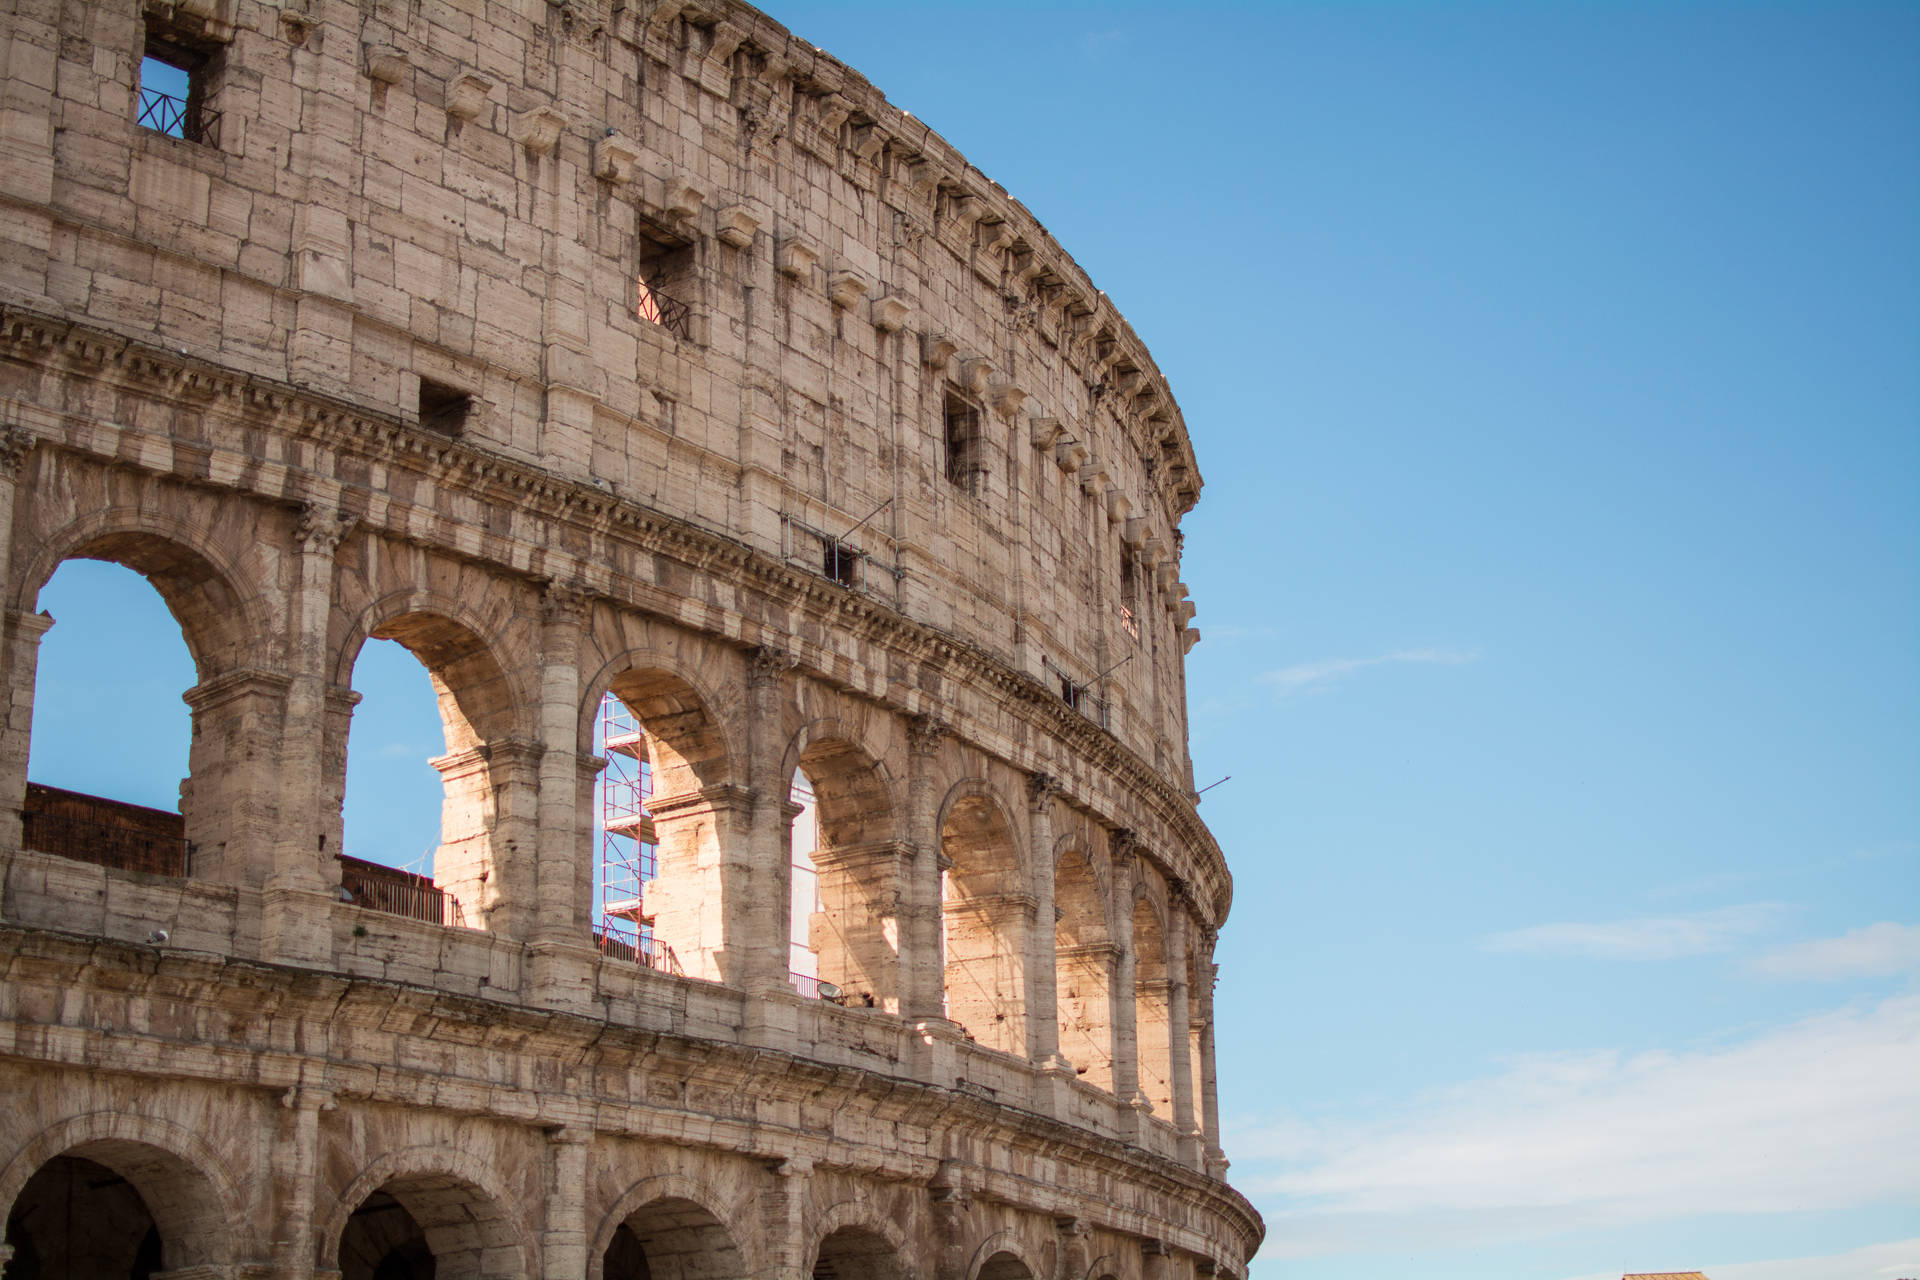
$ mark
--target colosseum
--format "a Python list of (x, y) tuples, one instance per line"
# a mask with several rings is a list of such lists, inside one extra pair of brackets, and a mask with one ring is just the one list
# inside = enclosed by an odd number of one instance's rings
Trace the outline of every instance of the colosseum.
[[(1130, 326), (1022, 205), (853, 70), (736, 0), (11, 0), (1, 31), (0, 544), (8, 705), (0, 751), (0, 1190), (7, 1280), (78, 1278), (1156, 1280), (1242, 1277), (1264, 1227), (1226, 1180), (1215, 1087), (1211, 959), (1232, 891), (1222, 852), (1196, 814), (1182, 668), (1195, 639), (1178, 531), (1202, 484), (1177, 402)], [(50, 576), (74, 558), (122, 564), (158, 590), (193, 660), (190, 757), (176, 812), (28, 781), (30, 735), (63, 707), (34, 697)], [(346, 857), (342, 812), (357, 659), (369, 640), (397, 641), (430, 672), (444, 734), (440, 840), (427, 876)]]

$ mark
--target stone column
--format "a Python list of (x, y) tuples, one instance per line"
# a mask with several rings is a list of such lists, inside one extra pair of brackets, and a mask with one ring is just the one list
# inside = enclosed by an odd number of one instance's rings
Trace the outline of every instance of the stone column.
[(580, 705), (579, 652), (590, 603), (585, 593), (551, 582), (543, 592), (542, 609), (538, 783), (534, 848), (534, 897), (529, 959), (534, 1000), (549, 1007), (586, 1009), (593, 971), (591, 878), (580, 876), (580, 863), (591, 858), (580, 822), (578, 748)]
[(1059, 794), (1062, 785), (1050, 775), (1036, 772), (1029, 776), (1029, 842), (1031, 894), (1035, 903), (1032, 923), (1028, 931), (1025, 969), (1026, 1005), (1028, 1011), (1027, 1055), (1035, 1065), (1054, 1070), (1070, 1068), (1060, 1055), (1057, 1003), (1055, 877), (1051, 815), (1054, 797)]
[(568, 1125), (547, 1131), (548, 1163), (544, 1223), (541, 1239), (542, 1273), (549, 1277), (575, 1277), (588, 1275), (588, 1238), (587, 1234), (588, 1162), (593, 1136), (591, 1130)]
[(50, 615), (22, 610), (6, 612), (0, 640), (0, 662), (4, 662), (8, 701), (4, 724), (0, 726), (0, 848), (17, 849), (21, 841), (21, 815), (28, 768), (39, 642), (55, 621)]
[(22, 474), (36, 438), (31, 432), (15, 427), (0, 429), (0, 601), (11, 595), (12, 575), (11, 546), (17, 482)]
[(1167, 948), (1168, 986), (1168, 1056), (1173, 1122), (1180, 1160), (1192, 1167), (1200, 1164), (1199, 1136), (1195, 1128), (1188, 971), (1189, 906), (1184, 885), (1176, 880), (1170, 885)]
[(909, 725), (909, 765), (907, 837), (913, 849), (901, 941), (903, 1006), (909, 1022), (947, 1025), (944, 994), (944, 958), (942, 940), (941, 875), (945, 861), (935, 827), (937, 803), (934, 761), (947, 726), (929, 716), (919, 716)]
[(1215, 1049), (1214, 1014), (1214, 989), (1219, 968), (1212, 960), (1218, 932), (1203, 924), (1196, 968), (1198, 985), (1196, 991), (1199, 1047), (1201, 1119), (1207, 1171), (1214, 1178), (1223, 1178), (1228, 1167), (1221, 1144)]
[(1058, 1244), (1055, 1280), (1084, 1280), (1091, 1264), (1088, 1256), (1088, 1241), (1089, 1229), (1086, 1222), (1074, 1216), (1062, 1216), (1055, 1219)]
[[(332, 791), (327, 779), (328, 681), (328, 635), (337, 549), (356, 520), (325, 502), (312, 502), (303, 507), (296, 528), (296, 545), (283, 643), (288, 674), (277, 751), (279, 799), (271, 864), (262, 897), (262, 957), (281, 962), (321, 964), (331, 961), (332, 888), (340, 882), (334, 859), (341, 850), (327, 847), (330, 826), (323, 801)], [(259, 789), (266, 780), (233, 778), (228, 782)], [(196, 774), (196, 793), (203, 784)]]
[(1110, 835), (1116, 954), (1114, 979), (1111, 990), (1113, 1085), (1115, 1095), (1124, 1105), (1135, 1108), (1135, 1122), (1146, 1103), (1139, 1088), (1138, 1045), (1136, 1018), (1136, 977), (1137, 967), (1133, 929), (1134, 878), (1137, 864), (1136, 839), (1132, 831), (1120, 828)]
[(731, 973), (729, 981), (753, 994), (786, 991), (789, 953), (791, 892), (791, 780), (779, 775), (786, 748), (783, 708), (784, 676), (793, 664), (786, 652), (764, 645), (747, 656), (749, 787), (753, 798), (745, 859), (733, 863), (735, 882), (729, 886), (725, 945)]
[(806, 1212), (813, 1171), (813, 1160), (803, 1157), (787, 1157), (769, 1165), (773, 1184), (764, 1201), (763, 1225), (766, 1259), (763, 1275), (770, 1280), (811, 1280), (806, 1264), (809, 1243)]
[(275, 1216), (271, 1274), (274, 1280), (310, 1280), (315, 1274), (316, 1244), (313, 1219), (318, 1156), (318, 1118), (321, 1111), (333, 1109), (336, 1104), (332, 1093), (304, 1085), (288, 1089), (280, 1099), (287, 1114), (282, 1118), (280, 1140), (273, 1144), (271, 1155)]
[(442, 842), (435, 854), (434, 882), (459, 904), (459, 916), (449, 921), (523, 940), (534, 912), (535, 882), (533, 853), (536, 845), (540, 745), (523, 739), (497, 738), (428, 761), (443, 777)]

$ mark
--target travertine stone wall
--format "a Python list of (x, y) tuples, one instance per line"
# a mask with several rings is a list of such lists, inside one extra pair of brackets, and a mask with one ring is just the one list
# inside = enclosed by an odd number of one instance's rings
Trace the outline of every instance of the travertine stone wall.
[[(1194, 639), (1177, 526), (1201, 485), (1178, 405), (1130, 327), (1021, 205), (855, 73), (743, 4), (346, 0), (8, 0), (0, 33), (0, 680), (0, 1096), (0, 1206), (37, 1203), (86, 1159), (134, 1188), (177, 1275), (350, 1275), (417, 1228), (446, 1276), (625, 1276), (638, 1249), (655, 1276), (1178, 1277), (1242, 1273), (1262, 1226), (1224, 1178), (1212, 1065), (1212, 948), (1232, 883), (1192, 796), (1182, 666)], [(180, 803), (193, 874), (178, 880), (23, 849), (21, 803), (35, 706), (41, 587), (77, 556), (129, 565), (164, 597), (195, 661), (191, 760)], [(460, 904), (459, 926), (415, 920), (340, 900), (341, 809), (362, 645), (395, 639), (432, 672), (447, 733), (436, 884)], [(646, 728), (661, 872), (645, 896), (668, 967), (600, 954), (593, 911), (595, 710), (611, 694)], [(844, 1003), (801, 998), (788, 980), (790, 780), (800, 769), (818, 794), (822, 909), (800, 925)], [(186, 137), (142, 127), (141, 58), (152, 50), (192, 65)]]

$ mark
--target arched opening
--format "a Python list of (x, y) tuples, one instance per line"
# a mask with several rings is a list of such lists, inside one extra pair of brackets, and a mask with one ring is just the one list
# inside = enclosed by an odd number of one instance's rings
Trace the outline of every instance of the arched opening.
[(196, 669), (180, 626), (159, 593), (140, 574), (117, 563), (71, 559), (60, 566), (38, 594), (39, 608), (60, 622), (41, 639), (33, 676), (34, 718), (21, 816), (24, 847), (122, 869), (174, 876), (190, 874), (189, 841), (206, 833), (188, 830), (181, 803), (190, 770), (190, 718), (180, 698), (196, 685)]
[(1103, 893), (1086, 852), (1073, 847), (1062, 854), (1057, 864), (1055, 882), (1056, 934), (1056, 1005), (1058, 1013), (1060, 1050), (1085, 1082), (1110, 1091), (1113, 1087), (1111, 986), (1117, 952), (1108, 929)]
[(942, 829), (942, 851), (949, 864), (942, 881), (944, 968), (947, 1013), (980, 1044), (1009, 1053), (1024, 1054), (1026, 1042), (1024, 998), (1024, 930), (1036, 903), (1020, 877), (1010, 825), (999, 807), (982, 794), (962, 796), (950, 809)]
[(725, 981), (717, 955), (723, 948), (724, 895), (728, 887), (722, 872), (722, 854), (732, 840), (744, 837), (747, 814), (727, 784), (731, 781), (726, 743), (697, 693), (681, 678), (661, 670), (630, 670), (616, 677), (597, 707), (593, 750), (608, 762), (595, 784), (596, 833), (601, 851), (595, 865), (595, 933), (604, 956), (674, 973)]
[(436, 1259), (419, 1224), (398, 1200), (384, 1191), (373, 1192), (350, 1216), (342, 1236), (339, 1257), (341, 1280), (436, 1280)]
[(976, 1280), (1033, 1280), (1033, 1272), (1017, 1255), (1009, 1251), (1001, 1251), (988, 1258), (976, 1275)]
[(1135, 1014), (1140, 1089), (1161, 1120), (1172, 1120), (1171, 1048), (1169, 1036), (1169, 985), (1165, 940), (1160, 918), (1148, 898), (1136, 897), (1133, 909), (1133, 937), (1135, 956)]
[(821, 1242), (812, 1271), (812, 1280), (906, 1280), (907, 1273), (893, 1246), (882, 1233), (869, 1228), (848, 1225), (833, 1231)]
[(45, 1161), (22, 1186), (8, 1213), (4, 1238), (14, 1254), (5, 1271), (6, 1280), (145, 1280), (154, 1274), (216, 1264), (230, 1256), (233, 1228), (205, 1176), (174, 1154), (144, 1144), (119, 1138), (83, 1142)]
[(629, 1215), (617, 1228), (603, 1257), (602, 1280), (739, 1280), (746, 1275), (744, 1261), (729, 1232), (712, 1213), (690, 1199), (664, 1198), (650, 1202)]
[(525, 1275), (525, 1259), (516, 1230), (501, 1208), (486, 1192), (454, 1174), (430, 1172), (396, 1176), (366, 1195), (348, 1216), (338, 1240), (337, 1262), (341, 1280), (501, 1280)]
[(364, 643), (354, 663), (353, 680), (361, 701), (353, 708), (342, 799), (341, 884), (359, 905), (436, 923), (463, 923), (465, 912), (457, 897), (451, 899), (434, 884), (436, 853), (441, 841), (444, 791), (432, 761), (445, 750), (444, 730), (432, 678), (424, 666), (397, 641), (371, 638)]
[[(431, 923), (511, 931), (519, 918), (532, 915), (530, 859), (505, 856), (522, 839), (531, 850), (535, 757), (513, 747), (514, 700), (507, 676), (484, 642), (462, 624), (430, 612), (408, 612), (374, 626), (354, 657), (352, 678), (360, 697), (348, 738), (347, 769), (340, 811), (353, 821), (340, 835), (343, 894), (362, 906)], [(425, 762), (440, 776), (438, 824), (428, 816), (433, 790), (403, 762), (433, 740), (428, 707), (435, 708), (441, 752)], [(412, 656), (412, 667), (395, 648)]]
[[(795, 930), (817, 963), (817, 977), (842, 989), (844, 1002), (899, 1012), (899, 912), (903, 851), (894, 838), (892, 802), (884, 776), (872, 758), (850, 742), (830, 738), (813, 741), (800, 756), (800, 773), (810, 791), (810, 810), (795, 823)], [(809, 896), (799, 854), (808, 827), (814, 839), (806, 857), (815, 874)], [(811, 897), (802, 914), (802, 896)]]
[(47, 1162), (27, 1183), (6, 1220), (6, 1241), (14, 1252), (4, 1274), (8, 1280), (145, 1280), (163, 1267), (163, 1244), (157, 1225), (136, 1187), (108, 1167), (80, 1156), (59, 1156)]
[(821, 914), (821, 881), (815, 858), (820, 846), (818, 795), (804, 770), (796, 769), (791, 780), (788, 799), (793, 812), (789, 833), (790, 888), (788, 981), (804, 996), (819, 996), (822, 979), (837, 986), (838, 980), (822, 973), (821, 955), (811, 939), (815, 917)]

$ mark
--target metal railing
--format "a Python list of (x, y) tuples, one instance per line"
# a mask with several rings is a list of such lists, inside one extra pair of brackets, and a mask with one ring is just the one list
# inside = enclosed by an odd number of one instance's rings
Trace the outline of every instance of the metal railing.
[(343, 861), (341, 885), (346, 900), (370, 910), (443, 926), (465, 927), (464, 914), (459, 901), (432, 884), (381, 873)]
[(22, 813), (24, 847), (45, 853), (115, 869), (182, 878), (190, 875), (191, 846), (184, 838), (170, 837), (126, 825), (82, 819), (44, 811), (28, 810)]
[(606, 958), (638, 965), (676, 976), (684, 976), (684, 972), (672, 948), (649, 933), (642, 934), (637, 937), (624, 935), (618, 932), (595, 929), (594, 936), (599, 952)]
[(689, 305), (662, 292), (642, 280), (638, 284), (637, 314), (642, 319), (660, 326), (678, 338), (690, 341), (692, 312)]
[(190, 142), (215, 147), (219, 145), (220, 114), (189, 98), (182, 98), (142, 86), (139, 93), (139, 114), (137, 123), (142, 127)]

